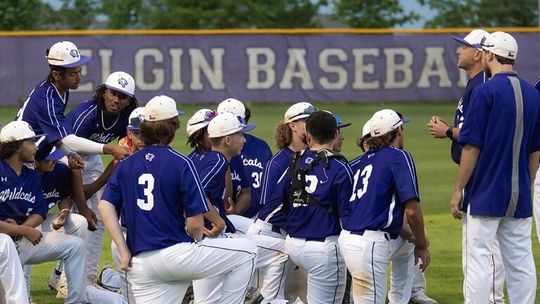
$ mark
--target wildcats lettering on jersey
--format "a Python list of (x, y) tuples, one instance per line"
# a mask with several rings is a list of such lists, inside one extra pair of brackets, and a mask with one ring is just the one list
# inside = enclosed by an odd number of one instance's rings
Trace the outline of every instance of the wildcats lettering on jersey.
[(60, 192), (55, 189), (52, 190), (52, 191), (44, 193), (44, 197), (47, 202), (49, 202), (51, 199), (53, 202), (48, 203), (48, 209), (49, 209), (55, 206), (60, 198)]
[(22, 187), (17, 188), (16, 186), (14, 189), (5, 189), (1, 191), (0, 192), (0, 202), (4, 202), (8, 200), (22, 200), (27, 201), (31, 203), (35, 203), (36, 198), (34, 194), (31, 192), (24, 192)]
[(245, 159), (243, 155), (242, 156), (242, 162), (244, 166), (253, 166), (258, 168), (262, 170), (264, 169), (263, 165), (262, 164), (257, 158), (253, 159)]
[(116, 136), (116, 134), (112, 133), (94, 133), (90, 135), (88, 139), (101, 143), (108, 143), (112, 141)]

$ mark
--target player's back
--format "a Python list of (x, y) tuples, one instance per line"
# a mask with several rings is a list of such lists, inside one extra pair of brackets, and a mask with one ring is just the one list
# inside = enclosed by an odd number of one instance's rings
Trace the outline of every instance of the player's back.
[[(495, 202), (491, 204), (476, 204), (471, 211), (473, 215), (505, 216), (513, 192), (518, 192), (517, 207), (515, 216), (519, 217), (530, 216), (532, 212), (530, 200), (530, 178), (528, 170), (529, 155), (540, 140), (540, 93), (531, 85), (518, 77), (513, 73), (498, 73), (489, 81), (481, 85), (474, 91), (469, 111), (459, 137), (459, 143), (464, 144), (469, 144), (480, 148), (480, 153), (468, 196), (471, 205), (475, 202)], [(518, 181), (518, 186), (514, 185), (513, 180)]]
[(415, 167), (411, 155), (405, 151), (390, 146), (380, 149), (370, 150), (363, 155), (350, 162), (354, 177), (353, 190), (349, 200), (350, 204), (350, 214), (343, 222), (343, 229), (358, 232), (368, 230), (389, 232), (393, 239), (398, 236), (402, 226), (404, 209), (404, 203), (411, 199), (419, 199)]
[[(307, 169), (305, 179), (305, 189), (313, 198), (313, 204), (298, 203), (293, 201), (288, 202), (290, 210), (288, 211), (286, 229), (289, 235), (292, 237), (311, 239), (323, 239), (328, 236), (339, 234), (341, 230), (339, 218), (348, 215), (348, 201), (352, 188), (352, 173), (349, 165), (345, 162), (334, 157), (328, 156), (326, 167), (323, 161), (316, 161), (318, 157), (317, 153), (310, 150), (306, 150), (298, 161), (301, 169)], [(311, 162), (317, 162), (313, 166)], [(318, 153), (323, 153), (326, 151), (322, 151)], [(284, 199), (291, 199), (287, 197)]]
[[(128, 231), (127, 241), (134, 255), (140, 252), (164, 248), (180, 242), (193, 242), (193, 239), (185, 231), (185, 216), (191, 216), (195, 214), (184, 214), (187, 204), (195, 206), (200, 209), (207, 208), (202, 187), (199, 183), (194, 165), (188, 158), (175, 151), (168, 146), (146, 146), (142, 149), (121, 162), (111, 179), (108, 187), (120, 187), (122, 191), (113, 191), (121, 193), (122, 211), (122, 220)], [(108, 190), (105, 196), (113, 192)], [(185, 198), (190, 198), (188, 202)]]

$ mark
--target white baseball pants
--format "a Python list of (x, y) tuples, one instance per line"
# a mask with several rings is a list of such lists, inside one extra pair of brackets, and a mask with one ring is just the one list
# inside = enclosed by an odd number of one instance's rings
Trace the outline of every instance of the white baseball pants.
[(29, 295), (26, 288), (23, 271), (15, 245), (10, 236), (0, 233), (0, 281), (2, 286), (0, 286), (0, 303), (5, 304), (28, 304)]
[[(159, 250), (144, 252), (132, 258), (132, 270), (127, 274), (133, 289), (134, 295), (137, 303), (154, 304), (176, 304), (183, 298), (191, 280), (195, 280), (193, 284), (196, 303), (228, 303), (232, 304), (243, 303), (250, 281), (254, 272), (257, 258), (256, 246), (252, 241), (245, 239), (207, 238), (198, 243), (181, 243)], [(197, 297), (196, 290), (214, 290), (216, 284), (220, 285), (220, 289), (211, 294), (206, 294), (202, 302)]]
[(464, 286), (465, 304), (489, 304), (491, 283), (493, 279), (491, 268), (493, 262), (494, 244), (495, 240), (499, 240), (500, 250), (506, 273), (508, 288), (509, 303), (535, 304), (536, 285), (537, 281), (531, 245), (531, 232), (532, 218), (523, 219), (475, 216), (467, 214), (466, 235), (466, 264)]
[[(88, 282), (95, 282), (97, 275), (97, 268), (102, 250), (104, 234), (105, 228), (98, 208), (98, 204), (104, 189), (102, 188), (94, 194), (91, 198), (87, 200), (88, 207), (95, 212), (98, 221), (97, 224), (97, 230), (93, 231), (88, 231), (85, 242), (86, 258), (86, 274)], [(88, 184), (93, 182), (104, 172), (101, 155), (84, 155), (85, 167), (82, 173), (83, 181), (84, 184)]]
[(391, 274), (390, 275), (390, 289), (388, 293), (388, 299), (390, 304), (407, 304), (411, 297), (415, 270), (414, 257), (414, 245), (401, 237), (389, 241), (390, 253)]
[[(490, 272), (490, 281), (489, 302), (496, 304), (505, 304), (504, 296), (505, 270), (498, 239), (496, 237), (493, 242), (493, 250), (489, 268)], [(464, 277), (466, 277), (467, 261), (467, 230), (468, 232), (467, 223), (467, 214), (462, 211), (462, 265)], [(466, 295), (466, 285), (464, 281), (463, 288), (463, 294)]]
[(307, 299), (309, 304), (337, 304), (342, 302), (344, 295), (346, 284), (346, 267), (342, 256), (338, 247), (338, 236), (331, 236), (326, 238), (324, 242), (316, 241), (309, 241), (299, 238), (294, 238), (287, 236), (285, 243), (286, 251), (293, 262), (307, 272)]
[(65, 270), (67, 279), (69, 293), (64, 303), (80, 303), (86, 301), (86, 287), (84, 271), (83, 272), (85, 256), (83, 242), (80, 238), (73, 236), (57, 232), (44, 232), (41, 241), (36, 245), (34, 245), (24, 237), (20, 240), (16, 242), (17, 249), (19, 253), (19, 257), (22, 265), (31, 264), (37, 264), (49, 261), (63, 260)]
[(534, 182), (533, 191), (533, 213), (535, 221), (536, 226), (536, 231), (537, 237), (540, 243), (540, 166), (536, 173), (536, 177)]
[(363, 235), (351, 234), (350, 231), (344, 230), (340, 233), (339, 241), (340, 249), (348, 269), (352, 277), (352, 288), (354, 304), (384, 304), (386, 299), (387, 279), (387, 267), (390, 260), (391, 246), (389, 239), (388, 234), (378, 231), (365, 231)]

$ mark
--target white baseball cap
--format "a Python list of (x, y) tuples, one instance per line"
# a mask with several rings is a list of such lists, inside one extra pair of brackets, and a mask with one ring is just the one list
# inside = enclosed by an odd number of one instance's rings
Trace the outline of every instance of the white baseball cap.
[(132, 76), (126, 72), (118, 71), (119, 72), (114, 72), (109, 75), (106, 80), (105, 86), (109, 89), (120, 92), (130, 97), (134, 97), (135, 82)]
[(208, 133), (210, 138), (216, 138), (221, 137), (239, 132), (246, 132), (254, 129), (256, 125), (250, 124), (245, 124), (233, 113), (226, 112), (217, 115), (212, 119), (208, 125)]
[(23, 121), (12, 121), (3, 127), (0, 131), (0, 143), (6, 143), (36, 138), (45, 135), (36, 135), (31, 126), (27, 122)]
[(177, 110), (176, 102), (170, 97), (164, 95), (160, 95), (154, 97), (148, 101), (144, 108), (144, 120), (149, 121), (160, 121), (172, 118), (173, 117), (184, 114), (184, 112)]
[(81, 55), (76, 45), (69, 41), (61, 41), (54, 44), (49, 48), (48, 53), (46, 57), (49, 65), (65, 67), (67, 68), (80, 66), (84, 64), (90, 60), (90, 57), (85, 55)]
[(464, 37), (463, 38), (459, 37), (451, 37), (455, 40), (462, 44), (479, 49), (481, 49), (481, 40), (486, 36), (490, 34), (486, 31), (481, 29), (474, 29), (468, 34)]
[(407, 122), (408, 120), (400, 118), (398, 114), (394, 110), (388, 109), (384, 109), (374, 113), (369, 123), (370, 133), (372, 137), (379, 137), (388, 133), (396, 129), (400, 126)]
[(208, 109), (200, 109), (189, 119), (187, 123), (186, 130), (188, 134), (188, 136), (190, 136), (197, 131), (204, 128), (205, 127), (207, 127), (211, 120), (216, 116), (216, 112), (212, 110)]
[(284, 123), (287, 123), (306, 118), (316, 111), (318, 110), (310, 103), (306, 102), (299, 102), (289, 107), (284, 116)]
[(482, 49), (508, 59), (517, 59), (518, 46), (517, 42), (513, 36), (505, 32), (498, 31), (488, 35), (481, 41), (481, 45)]
[(135, 130), (135, 131), (140, 129), (140, 125), (141, 123), (144, 119), (144, 113), (145, 107), (136, 107), (130, 114), (128, 121), (127, 129), (130, 130)]
[(245, 111), (246, 109), (244, 104), (240, 101), (236, 99), (232, 98), (228, 98), (220, 102), (220, 103), (217, 108), (217, 113), (220, 114), (225, 112), (229, 112), (234, 114), (244, 120), (246, 116)]
[(369, 135), (370, 135), (370, 125), (371, 119), (370, 119), (363, 125), (362, 132), (362, 138), (364, 138)]

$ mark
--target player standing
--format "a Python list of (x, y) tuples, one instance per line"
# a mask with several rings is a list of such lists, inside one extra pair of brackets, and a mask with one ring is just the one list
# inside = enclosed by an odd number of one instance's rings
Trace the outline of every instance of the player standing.
[(47, 205), (44, 198), (41, 180), (37, 172), (25, 166), (24, 163), (33, 163), (37, 148), (35, 142), (36, 136), (29, 124), (23, 121), (12, 121), (0, 130), (0, 192), (1, 196), (0, 213), (0, 232), (10, 235), (14, 238), (21, 264), (37, 264), (48, 261), (63, 260), (70, 292), (65, 301), (67, 303), (86, 303), (86, 290), (83, 269), (84, 254), (83, 242), (80, 238), (56, 232), (46, 232), (42, 233), (36, 229), (43, 221), (47, 212)]
[(425, 235), (422, 212), (420, 207), (415, 166), (410, 154), (400, 149), (403, 138), (403, 121), (394, 110), (385, 109), (375, 113), (369, 123), (371, 137), (367, 139), (370, 150), (350, 163), (354, 173), (354, 184), (352, 194), (349, 199), (350, 203), (350, 215), (343, 220), (343, 230), (339, 239), (340, 249), (353, 279), (353, 297), (355, 303), (386, 303), (386, 272), (389, 261), (392, 243), (389, 241), (397, 239), (402, 229), (405, 215), (414, 235), (415, 249), (415, 256), (421, 258), (423, 271), (430, 262), (427, 237)]
[[(218, 299), (222, 303), (242, 303), (244, 294), (252, 274), (256, 258), (255, 247), (251, 242), (234, 241), (221, 238), (203, 238), (209, 231), (205, 229), (203, 217), (207, 217), (212, 223), (213, 233), (221, 231), (224, 227), (224, 223), (212, 207), (208, 205), (194, 165), (188, 158), (169, 147), (179, 126), (178, 114), (175, 101), (166, 96), (156, 96), (149, 101), (145, 107), (144, 120), (141, 124), (141, 135), (146, 147), (120, 163), (110, 179), (99, 206), (105, 224), (120, 252), (122, 270), (127, 271), (137, 303), (176, 303), (182, 299), (190, 281), (212, 276), (221, 276), (223, 280)], [(127, 229), (127, 240), (123, 236), (116, 211), (118, 207), (123, 224)], [(136, 185), (135, 192), (132, 185)]]
[(344, 295), (346, 278), (346, 270), (344, 262), (338, 248), (338, 236), (341, 230), (340, 220), (348, 215), (348, 203), (352, 187), (352, 171), (344, 158), (332, 152), (333, 143), (337, 135), (337, 126), (335, 118), (332, 114), (324, 111), (316, 111), (306, 119), (306, 137), (309, 149), (302, 153), (296, 153), (291, 161), (288, 174), (292, 177), (287, 200), (284, 204), (284, 209), (287, 213), (286, 230), (288, 234), (285, 243), (286, 250), (293, 262), (307, 272), (307, 297), (308, 303), (341, 303)]
[(0, 301), (4, 300), (5, 304), (29, 304), (30, 300), (28, 294), (23, 271), (16, 248), (11, 237), (4, 233), (0, 233), (0, 280), (2, 287), (0, 290)]
[(506, 273), (510, 303), (535, 303), (536, 275), (531, 246), (531, 226), (532, 222), (531, 187), (532, 179), (538, 167), (540, 144), (540, 93), (528, 83), (518, 77), (513, 68), (517, 55), (518, 47), (516, 40), (509, 34), (502, 32), (495, 32), (482, 39), (481, 46), (484, 50), (482, 60), (484, 69), (491, 79), (474, 90), (467, 115), (459, 135), (458, 142), (464, 145), (454, 190), (450, 203), (451, 212), (455, 218), (462, 218), (461, 205), (464, 189), (468, 198), (466, 242), (466, 264), (464, 286), (465, 303), (488, 303), (491, 278), (490, 265), (494, 248), (494, 241), (498, 239)]

